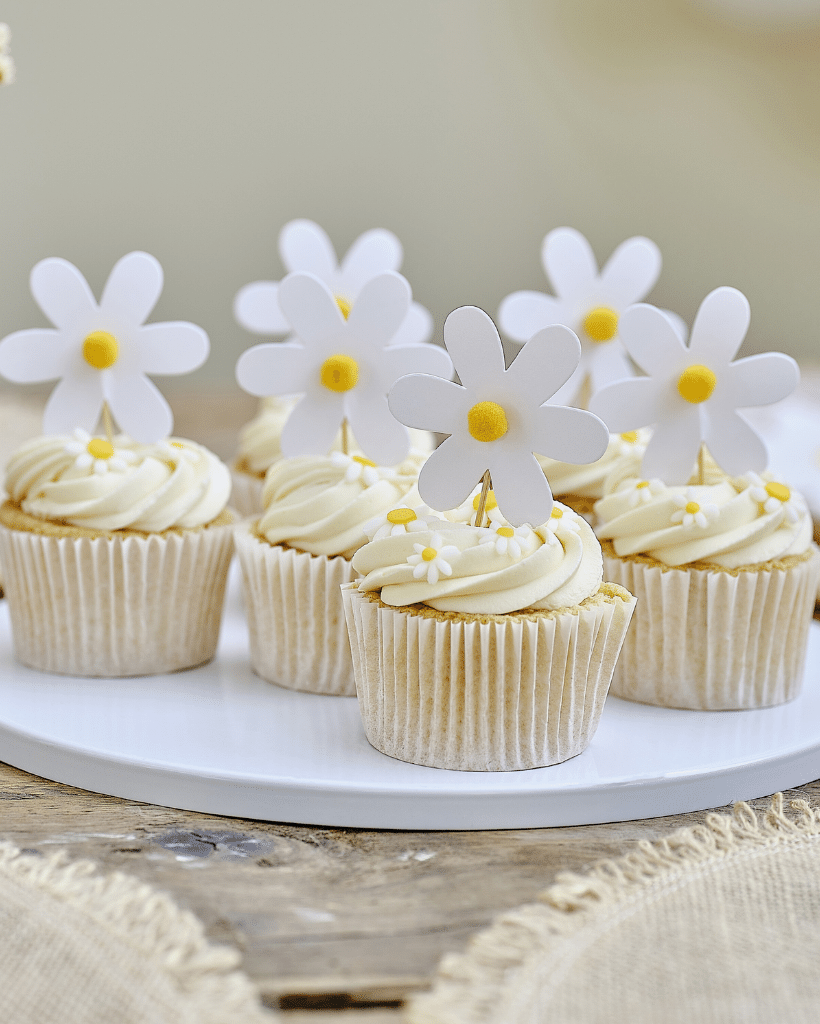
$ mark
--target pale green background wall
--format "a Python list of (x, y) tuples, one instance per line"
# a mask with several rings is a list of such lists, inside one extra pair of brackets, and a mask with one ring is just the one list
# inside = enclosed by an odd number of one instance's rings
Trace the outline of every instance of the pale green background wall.
[(716, 23), (685, 0), (202, 0), (0, 0), (0, 18), (11, 25), (19, 80), (0, 94), (0, 333), (44, 323), (27, 290), (28, 272), (38, 258), (59, 254), (77, 263), (98, 293), (114, 260), (135, 247), (154, 252), (166, 268), (166, 289), (155, 317), (193, 319), (208, 329), (214, 346), (210, 362), (192, 381), (229, 381), (239, 352), (252, 341), (231, 319), (232, 296), (244, 282), (282, 274), (275, 244), (280, 224), (297, 215), (323, 223), (342, 251), (362, 229), (381, 225), (394, 229), (406, 245), (405, 271), (418, 299), (434, 310), (439, 338), (444, 317), (453, 306), (474, 302), (494, 313), (502, 296), (520, 287), (546, 288), (538, 258), (541, 237), (553, 226), (571, 224), (586, 232), (601, 258), (628, 234), (646, 233), (661, 245), (666, 265), (654, 299), (691, 319), (703, 294), (720, 283), (737, 285), (751, 297), (754, 321), (746, 350), (780, 347), (802, 358), (817, 357), (820, 265), (820, 33), (754, 34)]

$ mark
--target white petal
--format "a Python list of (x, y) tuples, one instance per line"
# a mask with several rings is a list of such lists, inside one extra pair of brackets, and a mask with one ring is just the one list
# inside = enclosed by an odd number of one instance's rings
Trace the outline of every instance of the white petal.
[(531, 523), (542, 524), (550, 518), (553, 502), (549, 484), (534, 455), (523, 452), (507, 452), (504, 457), (496, 461), (491, 468), (493, 489), (499, 506), (506, 520), (513, 526)]
[(427, 582), (432, 585), (435, 585), (439, 579), (439, 569), (434, 559), (429, 565), (427, 576)]
[(696, 512), (698, 513), (694, 513), (694, 521), (699, 527), (704, 528), (708, 525), (708, 521), (706, 515), (701, 511)]
[(477, 444), (465, 444), (462, 438), (454, 436), (446, 439), (429, 457), (421, 469), (418, 482), (418, 490), (424, 502), (433, 509), (444, 511), (456, 508), (463, 503), (481, 479), (487, 467), (487, 455), (478, 449)]
[(433, 317), (427, 309), (417, 302), (413, 301), (401, 325), (390, 341), (392, 346), (419, 344), (429, 341), (433, 333), (434, 326)]
[(734, 408), (768, 405), (782, 400), (794, 391), (799, 382), (800, 371), (794, 359), (782, 353), (762, 353), (735, 361), (725, 369), (722, 376), (726, 379), (718, 378), (718, 386), (715, 390), (715, 399)]
[(74, 346), (60, 331), (45, 329), (29, 329), (8, 334), (0, 343), (0, 374), (8, 379), (17, 383), (24, 383), (49, 380), (64, 376), (72, 362), (75, 354)]
[[(768, 514), (772, 514), (779, 510), (781, 504), (776, 498), (770, 497), (765, 500), (758, 498), (754, 500), (763, 501), (764, 511)], [(754, 494), (751, 495), (754, 499)]]
[(704, 409), (705, 432), (704, 440), (711, 454), (720, 467), (729, 475), (738, 476), (749, 470), (760, 472), (765, 469), (768, 461), (768, 454), (765, 444), (740, 413), (733, 410), (710, 407)]
[(291, 273), (280, 283), (278, 297), (281, 310), (296, 336), (309, 347), (316, 347), (319, 352), (330, 354), (330, 349), (334, 348), (338, 351), (346, 334), (344, 317), (330, 289), (316, 276), (306, 273)]
[(139, 352), (139, 363), (142, 371), (149, 374), (168, 375), (188, 373), (203, 365), (208, 356), (210, 346), (208, 336), (203, 329), (194, 324), (186, 322), (165, 322), (146, 325), (138, 330), (136, 339)]
[(344, 409), (349, 420), (351, 429), (365, 456), (381, 466), (394, 466), (401, 462), (410, 451), (410, 436), (406, 427), (391, 414), (386, 396), (371, 389), (357, 387), (344, 395)]
[(734, 358), (746, 335), (750, 320), (750, 307), (747, 299), (739, 290), (729, 287), (720, 287), (711, 292), (702, 302), (692, 327), (689, 350), (692, 361), (713, 367), (728, 363)]
[(378, 362), (378, 371), (384, 390), (388, 391), (399, 378), (406, 375), (418, 373), (451, 380), (453, 373), (453, 367), (450, 357), (445, 349), (437, 345), (423, 343), (414, 345), (390, 346), (381, 352)]
[(94, 459), (93, 472), (97, 475), (105, 475), (108, 471), (108, 467), (105, 461)]
[(100, 309), (108, 316), (112, 316), (134, 326), (142, 325), (158, 301), (163, 285), (163, 270), (157, 259), (148, 253), (142, 252), (133, 252), (121, 258), (115, 265), (110, 274), (104, 289), (100, 303)]
[(127, 465), (123, 459), (114, 456), (107, 461), (110, 469), (120, 472), (126, 471)]
[(278, 282), (258, 281), (244, 286), (237, 294), (234, 301), (234, 315), (238, 322), (247, 330), (261, 334), (283, 334), (288, 332), (289, 326), (279, 306), (278, 299)]
[(589, 410), (602, 419), (612, 433), (622, 433), (657, 423), (668, 409), (663, 399), (662, 385), (653, 378), (647, 377), (624, 380), (608, 385), (593, 395), (589, 403)]
[(509, 547), (514, 558), (519, 559), (522, 554), (522, 550), (519, 544), (515, 541), (510, 541)]
[(637, 304), (625, 311), (619, 321), (619, 336), (632, 359), (649, 376), (663, 378), (670, 377), (689, 355), (672, 322), (664, 312), (651, 305)]
[(505, 370), (505, 362), (502, 344), (494, 323), (484, 311), (474, 306), (464, 306), (451, 311), (444, 324), (444, 338), (447, 349), (462, 382), (467, 388), (478, 388), (495, 382)]
[(498, 323), (503, 333), (515, 341), (526, 342), (542, 329), (552, 324), (564, 323), (567, 318), (565, 306), (557, 298), (534, 291), (519, 291), (506, 296), (501, 302), (498, 313)]
[(589, 411), (559, 406), (545, 405), (537, 410), (533, 421), (535, 434), (529, 439), (533, 451), (561, 462), (576, 464), (587, 464), (595, 462), (605, 453), (609, 440), (609, 432), (603, 422)]
[(298, 455), (325, 455), (330, 451), (344, 415), (342, 396), (327, 389), (319, 387), (304, 395), (292, 410), (283, 427), (280, 442), (281, 450), (286, 457), (294, 457)]
[(123, 374), (111, 374), (106, 384), (109, 404), (113, 415), (122, 431), (138, 442), (153, 443), (168, 437), (171, 433), (173, 425), (173, 415), (167, 402), (154, 384), (142, 374)]
[(64, 377), (53, 390), (46, 405), (43, 422), (44, 434), (59, 434), (70, 433), (75, 427), (80, 426), (91, 432), (95, 429), (101, 410), (103, 398), (100, 373), (89, 368), (87, 372), (82, 372)]
[(620, 340), (614, 339), (609, 342), (595, 345), (590, 355), (591, 388), (594, 393), (608, 384), (616, 381), (633, 377), (634, 371)]
[(439, 555), (435, 562), (436, 565), (441, 574), (450, 577), (453, 571), (451, 565)]
[(686, 514), (682, 509), (673, 513), (671, 517), (671, 523), (682, 523)]
[(697, 407), (689, 406), (659, 421), (655, 427), (642, 461), (642, 471), (645, 477), (657, 477), (669, 484), (677, 484), (686, 483), (691, 475), (696, 462), (702, 438), (699, 412)]
[(85, 470), (91, 467), (95, 460), (88, 452), (81, 453), (75, 461), (75, 466), (79, 469)]
[(416, 564), (413, 573), (413, 577), (418, 579), (427, 574), (427, 564), (422, 560), (420, 556), (411, 556), (411, 558), (419, 558), (418, 564)]
[(656, 244), (649, 239), (641, 236), (637, 236), (626, 240), (619, 245), (601, 271), (600, 278), (602, 289), (616, 310), (623, 310), (628, 306), (645, 298), (657, 282), (661, 269), (661, 254)]
[(381, 349), (388, 345), (402, 324), (409, 310), (412, 294), (408, 282), (400, 275), (394, 272), (386, 272), (369, 280), (363, 287), (351, 309), (347, 322), (348, 334), (355, 339), (356, 351), (362, 353)]
[(314, 370), (318, 375), (319, 367), (314, 365), (304, 347), (291, 342), (262, 343), (243, 352), (236, 365), (236, 378), (242, 388), (252, 394), (259, 396), (303, 393), (310, 385), (309, 374)]
[(542, 263), (555, 292), (560, 299), (575, 302), (585, 299), (589, 294), (598, 276), (597, 262), (591, 247), (585, 237), (575, 229), (564, 227), (553, 230), (546, 236), (542, 245)]
[(579, 364), (581, 356), (581, 345), (575, 334), (567, 326), (553, 325), (540, 330), (522, 347), (506, 372), (506, 377), (517, 393), (528, 400), (531, 405), (539, 406), (553, 397), (558, 390), (566, 383)]
[(359, 295), (364, 285), (373, 278), (386, 271), (399, 271), (404, 253), (399, 239), (390, 231), (383, 229), (372, 229), (360, 235), (351, 246), (341, 263), (339, 278), (339, 288), (347, 299), (352, 300)]
[(463, 387), (441, 377), (422, 374), (411, 374), (396, 381), (389, 393), (388, 400), (391, 413), (401, 422), (409, 426), (449, 434), (465, 431), (469, 407), (467, 393)]
[(328, 236), (320, 226), (312, 221), (300, 219), (287, 223), (281, 230), (279, 237), (279, 250), (283, 262), (289, 272), (307, 272), (315, 275), (330, 287), (334, 286), (337, 273), (337, 261), (334, 248)]
[(53, 257), (41, 261), (33, 267), (30, 277), (30, 285), (33, 296), (43, 312), (56, 327), (71, 329), (82, 323), (97, 312), (97, 306), (92, 293), (85, 279), (78, 269), (68, 261), (58, 257)]

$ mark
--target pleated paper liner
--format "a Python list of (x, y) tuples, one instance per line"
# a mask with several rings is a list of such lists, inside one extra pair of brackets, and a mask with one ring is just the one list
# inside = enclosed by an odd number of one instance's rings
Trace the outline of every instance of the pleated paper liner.
[(560, 763), (584, 750), (594, 735), (635, 602), (624, 589), (604, 583), (598, 593), (575, 607), (555, 612), (529, 612), (498, 616), (461, 616), (418, 606), (405, 609), (388, 607), (375, 595), (361, 594), (354, 584), (342, 588), (360, 707), (367, 738), (375, 748), (399, 760), (434, 767), (471, 771), (512, 771)]
[(350, 648), (344, 617), (340, 587), (357, 576), (348, 559), (313, 555), (280, 545), (271, 545), (254, 532), (254, 523), (244, 523), (236, 529), (236, 546), (242, 570), (246, 611), (249, 629), (251, 662), (255, 672), (264, 679), (290, 689), (331, 695), (352, 696), (356, 694)]
[(199, 665), (212, 659), (216, 650), (229, 563), (233, 548), (233, 524), (229, 521), (222, 525), (153, 535), (106, 535), (98, 537), (56, 537), (0, 526), (0, 551), (16, 656), (23, 664), (51, 673), (88, 676), (126, 676), (164, 673)]
[(629, 700), (655, 705), (701, 710), (757, 709), (793, 700), (801, 689), (808, 633), (820, 574), (820, 555), (814, 547), (808, 553), (730, 571), (708, 566), (669, 568), (646, 556), (619, 558), (608, 541), (603, 542), (605, 575), (631, 591), (639, 603), (613, 678), (611, 693)]

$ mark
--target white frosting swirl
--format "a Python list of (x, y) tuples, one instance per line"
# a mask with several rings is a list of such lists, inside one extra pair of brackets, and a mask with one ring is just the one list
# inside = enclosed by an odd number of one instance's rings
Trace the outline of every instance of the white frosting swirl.
[(647, 428), (625, 434), (611, 434), (607, 448), (603, 456), (594, 463), (583, 465), (569, 464), (538, 455), (536, 457), (550, 484), (552, 492), (557, 496), (566, 495), (600, 498), (606, 493), (606, 482), (613, 469), (624, 463), (637, 466), (643, 458), (651, 433)]
[(386, 512), (400, 502), (416, 484), (423, 457), (414, 455), (395, 468), (377, 467), (361, 457), (335, 453), (329, 456), (302, 456), (278, 461), (267, 472), (261, 501), (265, 510), (256, 526), (257, 533), (273, 544), (284, 543), (299, 550), (318, 555), (351, 557), (367, 540), (364, 527), (381, 513)]
[(229, 470), (212, 452), (193, 442), (175, 438), (153, 445), (141, 445), (122, 435), (115, 438), (113, 454), (96, 459), (86, 451), (86, 436), (75, 435), (37, 437), (24, 445), (8, 462), (5, 485), (9, 495), (26, 513), (39, 518), (97, 530), (110, 531), (127, 528), (154, 534), (173, 527), (192, 528), (210, 523), (224, 510), (230, 495), (231, 484)]
[(365, 545), (354, 555), (353, 566), (363, 577), (359, 584), (360, 591), (379, 591), (382, 602), (394, 606), (424, 603), (438, 610), (478, 614), (503, 614), (531, 609), (559, 609), (573, 606), (598, 592), (603, 576), (601, 548), (588, 524), (571, 509), (556, 503), (556, 516), (535, 530), (525, 527), (515, 530), (498, 517), (488, 529), (422, 516), (426, 529), (386, 536)]
[[(611, 540), (617, 555), (645, 554), (671, 567), (703, 562), (731, 569), (805, 553), (812, 543), (813, 525), (803, 497), (767, 475), (765, 481), (751, 475), (747, 478), (714, 478), (704, 485), (684, 486), (667, 486), (658, 481), (642, 481), (637, 475), (611, 480), (613, 491), (596, 503), (595, 512), (600, 521), (595, 531), (599, 538)], [(773, 497), (765, 489), (767, 484), (772, 492), (781, 497)]]

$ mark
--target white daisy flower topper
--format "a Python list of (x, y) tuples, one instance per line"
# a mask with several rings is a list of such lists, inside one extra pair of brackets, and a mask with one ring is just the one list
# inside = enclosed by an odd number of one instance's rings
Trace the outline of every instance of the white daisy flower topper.
[(459, 507), (483, 476), (486, 489), (491, 481), (500, 510), (511, 525), (540, 525), (550, 518), (553, 502), (548, 482), (533, 452), (569, 463), (592, 463), (602, 456), (610, 439), (606, 427), (596, 415), (583, 410), (546, 404), (577, 368), (581, 353), (579, 340), (569, 328), (557, 324), (543, 329), (527, 342), (507, 369), (497, 329), (489, 316), (478, 307), (464, 306), (450, 313), (444, 326), (444, 340), (463, 384), (423, 374), (411, 374), (396, 382), (389, 395), (390, 411), (405, 424), (450, 435), (424, 464), (417, 485), (423, 500), (434, 509), (445, 510)]
[(394, 339), (407, 314), (411, 299), (410, 285), (396, 272), (385, 272), (366, 283), (346, 317), (327, 285), (313, 274), (295, 273), (287, 276), (279, 285), (278, 300), (295, 336), (292, 341), (259, 344), (245, 351), (237, 363), (236, 374), (240, 387), (257, 396), (301, 393), (302, 397), (285, 422), (281, 437), (282, 452), (287, 456), (328, 453), (341, 423), (348, 422), (365, 455), (381, 466), (393, 466), (405, 458), (411, 445), (407, 429), (392, 416), (387, 404), (387, 391), (400, 376), (418, 370), (449, 376), (453, 367), (445, 350), (433, 344), (394, 344)]
[(766, 353), (733, 360), (749, 328), (750, 306), (744, 295), (734, 288), (722, 287), (711, 292), (702, 302), (693, 326), (689, 346), (683, 342), (664, 313), (649, 304), (631, 306), (621, 318), (620, 335), (632, 359), (648, 376), (612, 383), (593, 396), (590, 406), (616, 433), (654, 425), (654, 430), (641, 464), (645, 477), (658, 477), (670, 484), (688, 481), (703, 443), (723, 470), (732, 476), (765, 469), (768, 456), (763, 441), (737, 409), (772, 404), (788, 396), (796, 388), (800, 374), (795, 360), (782, 353)]
[(0, 374), (19, 384), (60, 379), (46, 405), (43, 430), (48, 434), (70, 433), (77, 427), (93, 433), (102, 412), (109, 409), (124, 432), (139, 442), (154, 443), (170, 435), (174, 420), (168, 403), (146, 374), (180, 374), (194, 370), (206, 360), (210, 346), (206, 332), (188, 322), (143, 323), (160, 297), (163, 281), (162, 267), (152, 255), (135, 251), (119, 260), (112, 270), (98, 305), (80, 270), (62, 258), (47, 258), (33, 267), (30, 280), (33, 297), (57, 330), (36, 328), (14, 332), (0, 341)]

